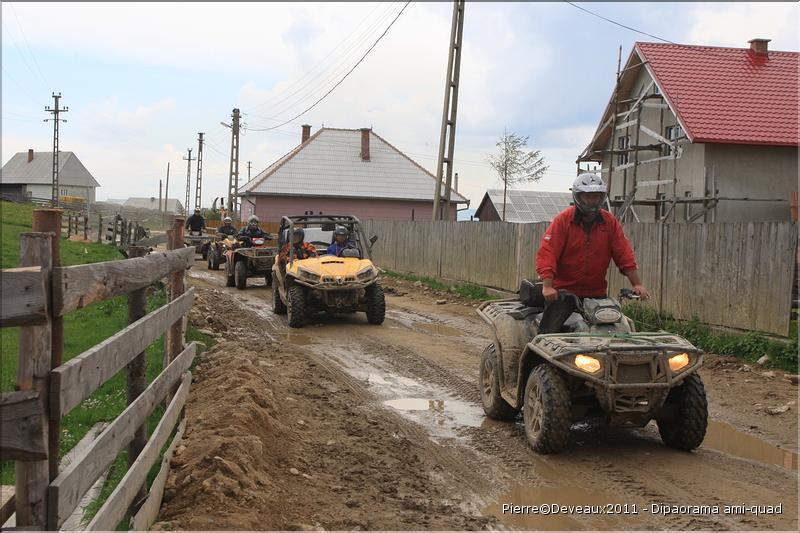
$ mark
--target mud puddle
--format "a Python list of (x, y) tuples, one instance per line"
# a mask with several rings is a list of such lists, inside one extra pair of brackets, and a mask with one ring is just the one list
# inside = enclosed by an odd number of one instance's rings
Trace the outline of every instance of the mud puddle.
[(453, 327), (437, 323), (414, 323), (414, 327), (434, 334), (446, 336), (464, 336), (463, 332)]
[(455, 398), (441, 387), (405, 376), (400, 375), (381, 365), (381, 361), (357, 350), (350, 350), (340, 346), (334, 358), (344, 371), (356, 379), (365, 382), (372, 393), (379, 398), (381, 405), (395, 411), (405, 418), (421, 426), (434, 438), (460, 438), (459, 429), (467, 427), (480, 427), (484, 420), (483, 411), (479, 406)]
[(777, 465), (790, 470), (798, 470), (798, 457), (797, 453), (782, 449), (761, 439), (738, 430), (729, 424), (715, 420), (709, 420), (707, 432), (702, 447), (708, 448), (738, 457), (768, 464)]
[(220, 278), (216, 276), (210, 272), (193, 268), (188, 269), (188, 276), (193, 278), (202, 279), (208, 281), (212, 281), (216, 283), (220, 282)]

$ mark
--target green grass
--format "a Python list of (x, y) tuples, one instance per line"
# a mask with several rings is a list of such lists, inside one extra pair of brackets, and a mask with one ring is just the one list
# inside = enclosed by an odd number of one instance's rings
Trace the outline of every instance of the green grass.
[(624, 305), (624, 313), (635, 321), (637, 330), (644, 331), (662, 329), (682, 336), (699, 348), (710, 353), (735, 356), (749, 362), (755, 362), (765, 354), (769, 355), (770, 361), (766, 366), (780, 369), (793, 373), (798, 373), (798, 344), (797, 321), (792, 321), (791, 336), (787, 341), (774, 339), (758, 332), (734, 333), (719, 332), (704, 324), (696, 317), (691, 320), (677, 320), (668, 315), (659, 315), (654, 309), (635, 303)]
[(449, 284), (445, 283), (440, 280), (430, 277), (401, 273), (389, 270), (382, 271), (386, 276), (413, 282), (419, 282), (435, 290), (450, 292), (469, 299), (478, 300), (485, 300), (496, 299), (496, 297), (489, 294), (484, 287), (471, 283), (465, 283)]
[[(127, 325), (127, 297), (121, 296), (69, 313), (64, 318), (64, 361), (67, 361), (118, 332)], [(62, 418), (59, 445), (59, 456), (63, 457), (97, 422), (112, 422), (127, 406), (126, 372), (121, 370), (78, 406)], [(33, 205), (0, 202), (2, 214), (2, 268), (18, 266), (18, 233), (29, 231)], [(123, 258), (115, 248), (106, 244), (88, 244), (61, 239), (61, 258), (64, 265), (82, 264)], [(19, 328), (1, 328), (0, 333), (0, 391), (5, 392), (15, 390)], [(85, 520), (91, 519), (127, 471), (127, 450), (121, 452), (112, 465), (100, 496), (88, 510)], [(146, 350), (148, 384), (162, 371), (164, 352), (163, 336)], [(5, 461), (0, 464), (0, 485), (14, 485), (14, 461)], [(148, 299), (148, 312), (165, 304), (166, 296), (163, 287), (156, 287), (155, 291)], [(190, 326), (186, 334), (189, 341), (198, 340), (210, 347), (214, 340), (199, 333)], [(148, 419), (148, 432), (152, 432), (164, 411), (159, 406)], [(155, 464), (148, 477), (148, 485), (159, 470), (160, 461)], [(127, 524), (127, 517), (121, 524)]]

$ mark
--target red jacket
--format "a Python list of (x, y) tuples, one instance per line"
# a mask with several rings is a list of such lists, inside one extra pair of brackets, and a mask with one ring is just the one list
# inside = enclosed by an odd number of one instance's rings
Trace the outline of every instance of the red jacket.
[(612, 258), (622, 274), (638, 269), (633, 251), (624, 233), (621, 225), (610, 212), (600, 209), (600, 215), (593, 224), (589, 233), (584, 230), (580, 212), (572, 206), (558, 214), (547, 229), (536, 255), (536, 271), (541, 279), (553, 278), (553, 288), (567, 290), (580, 297), (601, 297), (606, 295), (607, 287), (606, 272)]

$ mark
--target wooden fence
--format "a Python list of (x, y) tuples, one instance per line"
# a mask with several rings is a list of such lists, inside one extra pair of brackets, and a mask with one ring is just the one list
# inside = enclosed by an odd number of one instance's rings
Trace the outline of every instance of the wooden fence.
[[(654, 296), (649, 304), (680, 319), (690, 319), (695, 316), (705, 323), (745, 330), (755, 330), (788, 337), (797, 244), (797, 225), (792, 223), (762, 222), (704, 224), (666, 223), (624, 223), (624, 229), (634, 249), (643, 281)], [(422, 222), (369, 220), (364, 222), (366, 235), (379, 235), (372, 256), (378, 265), (387, 269), (461, 281), (512, 291), (516, 291), (522, 278), (536, 279), (535, 255), (548, 223), (518, 224), (499, 222)], [(609, 294), (616, 294), (628, 282), (611, 263), (609, 271)]]
[[(0, 396), (0, 457), (17, 461), (14, 503), (16, 526), (23, 529), (59, 530), (83, 497), (124, 448), (128, 448), (129, 470), (88, 525), (88, 530), (114, 530), (130, 509), (134, 529), (148, 529), (154, 521), (161, 502), (168, 461), (162, 462), (161, 471), (147, 493), (146, 477), (180, 419), (192, 379), (188, 370), (196, 353), (196, 343), (186, 345), (184, 320), (193, 303), (194, 289), (185, 292), (184, 273), (194, 262), (194, 249), (183, 247), (183, 219), (175, 219), (167, 252), (149, 253), (142, 247), (129, 247), (129, 259), (68, 267), (59, 266), (59, 240), (55, 237), (60, 229), (61, 210), (34, 210), (33, 231), (20, 236), (20, 268), (3, 270), (1, 327), (21, 325), (17, 374), (17, 391)], [(61, 470), (58, 461), (60, 420), (121, 369), (127, 369), (128, 407)], [(76, 309), (126, 293), (128, 297), (129, 326), (65, 363), (63, 362), (63, 316)], [(148, 385), (145, 376), (145, 349), (166, 333), (166, 351), (163, 371)], [(169, 276), (169, 303), (147, 315), (145, 291), (152, 283)], [(157, 405), (166, 401), (166, 410), (150, 438), (146, 434), (146, 420)]]

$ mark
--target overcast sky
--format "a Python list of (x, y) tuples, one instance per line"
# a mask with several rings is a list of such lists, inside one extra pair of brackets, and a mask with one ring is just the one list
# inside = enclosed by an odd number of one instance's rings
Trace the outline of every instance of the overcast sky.
[[(404, 3), (2, 3), (2, 162), (29, 148), (44, 152), (52, 150), (52, 124), (42, 122), (52, 91), (60, 91), (69, 110), (61, 132), (61, 150), (74, 151), (99, 182), (98, 199), (158, 195), (158, 181), (171, 163), (170, 197), (184, 201), (187, 147), (197, 150), (197, 132), (205, 132), (203, 201), (226, 194), (231, 132), (219, 122), (229, 122), (232, 108), (241, 108), (244, 122), (252, 129), (274, 126), (301, 112), (333, 86), (352, 67), (402, 9)], [(551, 168), (543, 180), (524, 188), (566, 192), (575, 174), (575, 159), (591, 137), (612, 90), (619, 46), (623, 46), (623, 63), (635, 42), (655, 40), (593, 17), (566, 3), (466, 3), (455, 161), (462, 191), (476, 207), (486, 189), (499, 186), (486, 161), (503, 129), (530, 137), (529, 147), (541, 150)], [(301, 124), (347, 128), (370, 127), (435, 174), (452, 4), (413, 2), (364, 61), (324, 102), (293, 122), (270, 132), (245, 131), (241, 139), (241, 178), (247, 181), (246, 161), (252, 161), (252, 176), (299, 143)], [(798, 51), (798, 3), (587, 3), (579, 5), (639, 30), (679, 43), (745, 47), (751, 37), (771, 38), (770, 49)]]

